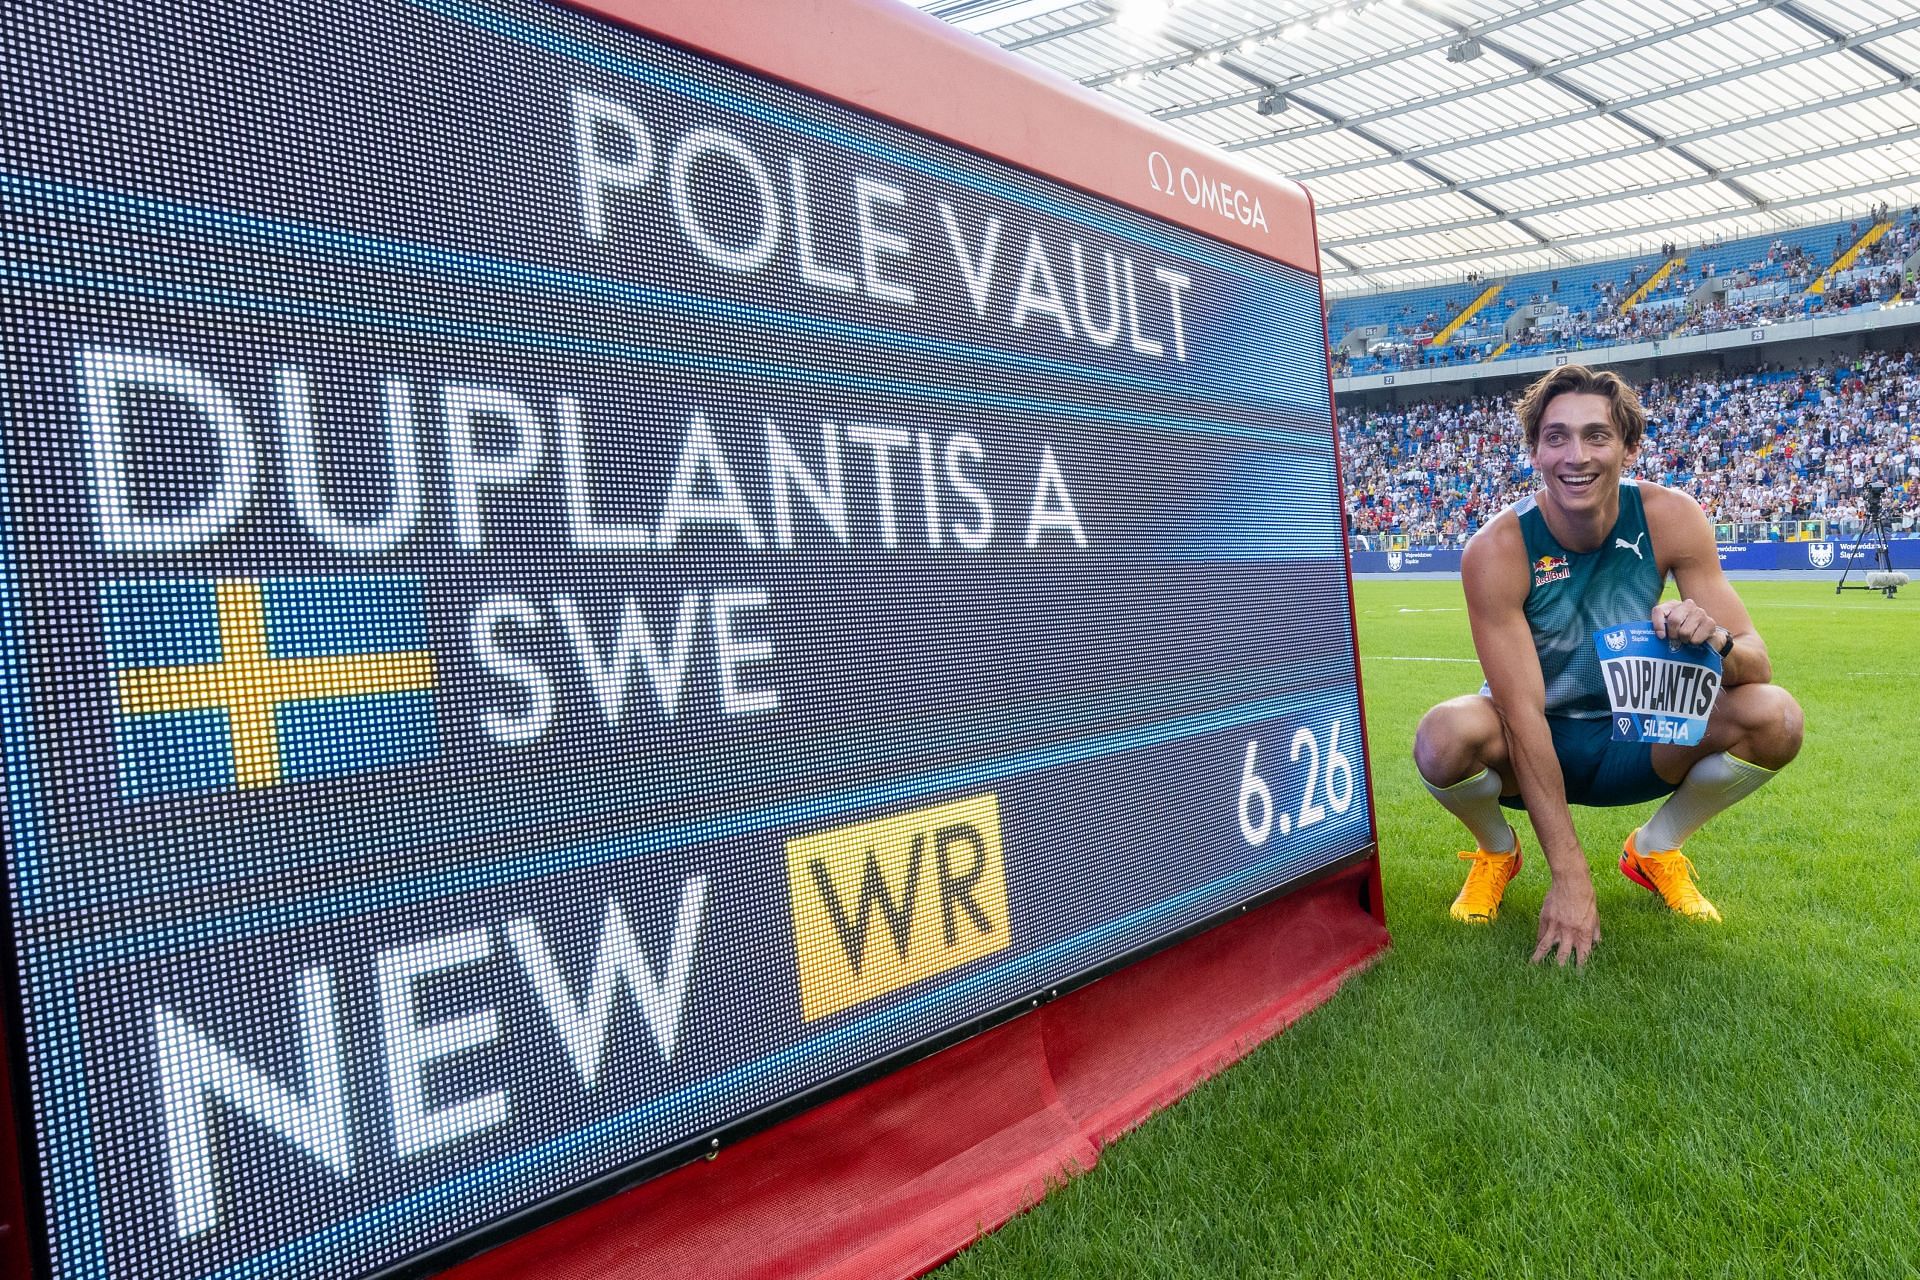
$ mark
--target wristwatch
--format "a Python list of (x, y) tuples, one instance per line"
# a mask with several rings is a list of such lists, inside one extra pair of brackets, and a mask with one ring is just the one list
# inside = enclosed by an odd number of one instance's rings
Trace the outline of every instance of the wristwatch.
[(1732, 633), (1723, 626), (1718, 626), (1714, 629), (1724, 637), (1723, 641), (1712, 643), (1712, 647), (1717, 654), (1724, 659), (1731, 653), (1734, 645), (1734, 639)]

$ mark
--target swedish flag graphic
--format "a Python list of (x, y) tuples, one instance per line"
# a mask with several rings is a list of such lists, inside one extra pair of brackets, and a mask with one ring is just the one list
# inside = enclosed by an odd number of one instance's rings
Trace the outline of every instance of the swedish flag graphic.
[(383, 577), (122, 581), (105, 584), (102, 598), (107, 654), (115, 676), (117, 772), (123, 794), (138, 797), (221, 788), (261, 788), (287, 781), (342, 775), (427, 758), (438, 752), (434, 658), (427, 646), (423, 584), (417, 577)]

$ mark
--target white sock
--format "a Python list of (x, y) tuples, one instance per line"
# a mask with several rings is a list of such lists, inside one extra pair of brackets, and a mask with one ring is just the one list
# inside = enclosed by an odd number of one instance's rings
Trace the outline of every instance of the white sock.
[(1722, 751), (1697, 761), (1680, 785), (1635, 836), (1635, 848), (1641, 852), (1665, 852), (1677, 849), (1708, 820), (1750, 794), (1775, 776), (1777, 770), (1766, 769)]
[(1516, 845), (1515, 833), (1503, 815), (1499, 801), (1501, 786), (1500, 778), (1489, 769), (1483, 769), (1480, 773), (1447, 787), (1439, 787), (1422, 777), (1423, 782), (1433, 797), (1465, 824), (1482, 851), (1500, 853), (1512, 851)]

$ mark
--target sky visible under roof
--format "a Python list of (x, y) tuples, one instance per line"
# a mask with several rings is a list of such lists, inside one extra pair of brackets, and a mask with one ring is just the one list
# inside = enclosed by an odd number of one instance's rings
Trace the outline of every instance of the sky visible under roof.
[(1328, 294), (1451, 282), (1470, 269), (1495, 277), (1650, 251), (1669, 239), (1685, 246), (1856, 218), (1873, 203), (1920, 204), (1920, 0), (1054, 0), (910, 0), (915, 6), (1247, 161), (1308, 184), (1316, 199)]

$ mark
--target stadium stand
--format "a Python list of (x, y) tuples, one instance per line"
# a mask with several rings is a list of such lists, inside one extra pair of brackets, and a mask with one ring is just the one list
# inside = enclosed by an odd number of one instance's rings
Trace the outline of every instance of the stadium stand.
[[(1329, 338), (1337, 376), (1350, 376), (1422, 367), (1470, 364), (1749, 327), (1778, 320), (1869, 309), (1913, 301), (1920, 240), (1920, 207), (1897, 214), (1882, 204), (1853, 219), (1783, 233), (1687, 247), (1668, 242), (1655, 254), (1529, 273), (1501, 283), (1471, 273), (1458, 285), (1336, 299), (1329, 307)], [(1493, 296), (1475, 312), (1469, 310), (1488, 293)]]
[[(1698, 498), (1727, 541), (1796, 538), (1807, 524), (1825, 536), (1846, 536), (1859, 526), (1866, 486), (1876, 478), (1889, 484), (1887, 504), (1896, 530), (1920, 529), (1920, 352), (1869, 352), (1850, 361), (1729, 376), (1698, 375), (1653, 381), (1643, 390), (1650, 424), (1636, 474), (1685, 489)], [(1507, 394), (1342, 414), (1341, 424), (1350, 526), (1357, 538), (1402, 533), (1411, 545), (1460, 545), (1490, 517), (1533, 488), (1533, 473)]]

